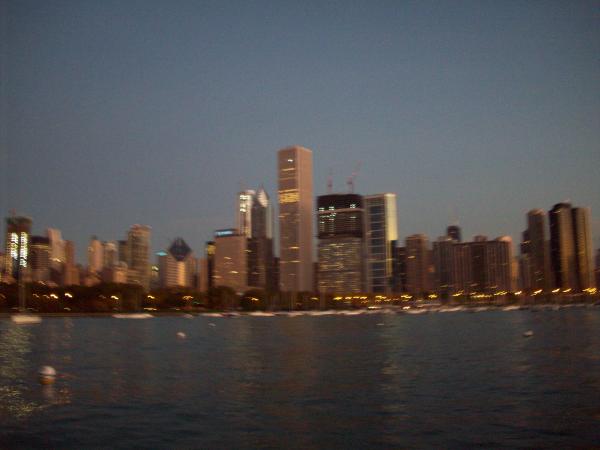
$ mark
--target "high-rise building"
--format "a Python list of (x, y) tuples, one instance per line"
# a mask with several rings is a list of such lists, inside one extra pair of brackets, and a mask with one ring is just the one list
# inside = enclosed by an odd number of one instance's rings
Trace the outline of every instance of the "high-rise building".
[(79, 270), (76, 264), (75, 259), (75, 247), (73, 242), (69, 240), (65, 240), (64, 243), (65, 260), (64, 262), (63, 277), (62, 284), (67, 286), (74, 285), (78, 285), (80, 281)]
[(571, 204), (567, 203), (558, 203), (549, 211), (551, 252), (551, 268), (555, 287), (563, 290), (576, 288), (576, 268), (574, 238)]
[(313, 285), (313, 185), (312, 162), (312, 151), (302, 147), (295, 146), (278, 150), (278, 188), (280, 243), (280, 255), (279, 268), (280, 290), (286, 292), (312, 291)]
[(118, 260), (123, 263), (128, 264), (130, 260), (128, 241), (129, 240), (119, 240), (118, 242), (117, 240), (118, 256)]
[(141, 285), (145, 290), (149, 290), (150, 276), (150, 263), (149, 259), (150, 249), (150, 241), (151, 227), (137, 224), (131, 227), (128, 233), (127, 245), (129, 258), (128, 265), (128, 282)]
[(90, 273), (99, 274), (102, 270), (104, 261), (103, 246), (102, 242), (95, 236), (92, 236), (88, 245), (88, 269)]
[(205, 245), (206, 269), (206, 278), (207, 290), (215, 286), (214, 283), (214, 273), (215, 257), (215, 253), (216, 249), (214, 241), (207, 241)]
[(62, 271), (62, 267), (65, 262), (65, 255), (64, 242), (61, 235), (61, 231), (57, 229), (49, 228), (46, 231), (46, 236), (48, 237), (50, 245), (50, 261), (51, 271), (59, 273), (63, 272)]
[(181, 238), (176, 238), (172, 243), (167, 252), (161, 252), (157, 253), (159, 261), (158, 264), (159, 268), (160, 286), (164, 288), (173, 287), (193, 287), (195, 267), (196, 263), (192, 251), (185, 241)]
[(240, 234), (244, 235), (248, 238), (252, 238), (252, 207), (254, 202), (254, 198), (257, 193), (253, 190), (246, 190), (239, 192), (238, 197), (237, 225)]
[(32, 221), (29, 217), (13, 216), (6, 218), (5, 272), (13, 278), (18, 280), (21, 274), (25, 274), (29, 269), (30, 238), (31, 234)]
[(407, 274), (407, 292), (414, 296), (422, 296), (431, 292), (429, 268), (430, 263), (429, 258), (429, 242), (427, 236), (420, 234), (416, 234), (406, 237), (406, 250), (407, 254), (406, 258)]
[(594, 287), (593, 252), (590, 225), (590, 212), (589, 208), (577, 207), (572, 208), (573, 230), (573, 234), (575, 257), (575, 261), (576, 283), (575, 287), (578, 291), (582, 291)]
[(393, 270), (392, 292), (397, 293), (401, 293), (406, 292), (407, 284), (406, 261), (406, 247), (397, 247), (397, 241), (392, 241)]
[(545, 212), (540, 209), (535, 209), (528, 212), (527, 217), (528, 226), (527, 230), (528, 244), (528, 254), (530, 266), (529, 271), (531, 278), (531, 289), (538, 290), (538, 289), (547, 290), (551, 288), (550, 275), (550, 261), (547, 242), (545, 219)]
[(364, 213), (362, 196), (355, 194), (330, 194), (317, 197), (318, 247), (318, 291), (324, 293), (357, 293), (364, 292), (364, 270), (363, 266), (364, 254)]
[(486, 263), (485, 290), (489, 292), (510, 292), (514, 290), (513, 279), (512, 239), (508, 236), (502, 236), (486, 243)]
[(247, 280), (247, 239), (245, 235), (240, 235), (236, 229), (225, 229), (215, 231), (215, 261), (213, 279), (214, 286), (226, 286), (232, 288), (238, 293), (242, 293), (248, 289)]
[(435, 270), (435, 289), (441, 297), (446, 298), (454, 292), (454, 289), (452, 281), (452, 268), (454, 244), (459, 241), (449, 235), (440, 237), (433, 243), (433, 259)]
[(49, 238), (42, 236), (33, 236), (32, 235), (30, 245), (31, 280), (35, 282), (46, 282), (50, 281), (50, 257), (51, 251)]
[(457, 225), (451, 225), (447, 227), (447, 236), (454, 240), (455, 241), (460, 243), (462, 241), (461, 238), (461, 230), (459, 226)]
[(253, 195), (250, 213), (250, 235), (248, 241), (248, 285), (261, 288), (271, 292), (277, 290), (277, 285), (274, 284), (273, 273), (273, 247), (272, 224), (273, 220), (272, 207), (269, 197), (263, 187), (260, 187), (258, 191)]
[(107, 267), (110, 268), (114, 266), (119, 262), (118, 249), (117, 244), (111, 241), (107, 241), (102, 243), (103, 267)]
[(393, 241), (397, 241), (397, 220), (396, 193), (382, 193), (363, 197), (365, 213), (365, 237), (367, 258), (366, 277), (366, 283), (367, 291), (373, 293), (391, 293), (393, 282)]
[(600, 290), (600, 249), (597, 249), (596, 253), (595, 262), (595, 278), (596, 288)]

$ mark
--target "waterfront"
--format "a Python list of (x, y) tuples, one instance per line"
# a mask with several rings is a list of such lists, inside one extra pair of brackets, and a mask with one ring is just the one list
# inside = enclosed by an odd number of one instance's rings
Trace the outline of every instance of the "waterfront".
[[(311, 317), (159, 317), (147, 320), (71, 317), (45, 318), (40, 325), (16, 326), (7, 319), (0, 320), (0, 447), (88, 448), (92, 447), (213, 448), (268, 447), (440, 447), (493, 446), (555, 447), (600, 445), (600, 307), (586, 307), (532, 312), (528, 310), (437, 313), (413, 315), (381, 314)], [(49, 363), (61, 374), (55, 385), (42, 387), (36, 381), (37, 368)], [(532, 338), (522, 337), (527, 330), (535, 332)], [(176, 337), (182, 331), (186, 339)]]

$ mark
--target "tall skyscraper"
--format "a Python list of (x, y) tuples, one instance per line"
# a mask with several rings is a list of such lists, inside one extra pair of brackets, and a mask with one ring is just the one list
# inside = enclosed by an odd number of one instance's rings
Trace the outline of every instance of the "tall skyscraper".
[(29, 217), (13, 216), (6, 218), (5, 272), (15, 279), (19, 279), (20, 275), (25, 275), (29, 268), (30, 237), (31, 233), (32, 221)]
[(461, 230), (459, 226), (457, 225), (451, 225), (447, 227), (447, 236), (457, 242), (461, 242)]
[(248, 242), (248, 285), (261, 288), (270, 291), (275, 291), (278, 287), (274, 284), (273, 271), (273, 254), (272, 225), (273, 221), (272, 208), (269, 197), (262, 186), (253, 196), (250, 214), (251, 218), (250, 235)]
[(534, 209), (528, 212), (527, 217), (528, 226), (527, 230), (528, 244), (528, 257), (530, 266), (529, 271), (531, 278), (531, 288), (535, 290), (539, 289), (546, 290), (551, 288), (550, 275), (550, 263), (548, 243), (546, 235), (545, 212), (540, 209)]
[(110, 268), (114, 267), (119, 261), (118, 252), (118, 248), (116, 243), (111, 241), (107, 241), (102, 243), (103, 251), (102, 249), (103, 259), (103, 267)]
[(367, 256), (366, 279), (367, 291), (373, 293), (391, 293), (393, 282), (393, 241), (397, 241), (397, 220), (396, 193), (382, 193), (364, 197), (365, 219), (365, 232)]
[(278, 199), (279, 205), (280, 255), (279, 268), (280, 290), (286, 292), (313, 291), (313, 179), (312, 168), (312, 151), (302, 147), (295, 146), (278, 150)]
[(414, 296), (423, 296), (431, 291), (429, 268), (430, 263), (429, 258), (429, 242), (427, 236), (420, 234), (416, 234), (406, 237), (406, 250), (407, 254), (406, 258), (407, 272), (407, 292)]
[(248, 238), (252, 237), (252, 207), (254, 202), (254, 198), (257, 193), (253, 190), (244, 190), (238, 194), (237, 226), (240, 234), (244, 235)]
[(102, 243), (96, 236), (92, 236), (88, 245), (88, 268), (89, 272), (97, 274), (101, 273), (103, 266), (104, 260), (103, 247)]
[(248, 289), (247, 280), (247, 239), (245, 235), (240, 235), (236, 229), (225, 229), (215, 231), (215, 261), (213, 278), (214, 286), (226, 286), (231, 288), (240, 294)]
[(141, 285), (145, 290), (149, 290), (150, 276), (150, 262), (149, 260), (151, 227), (137, 224), (131, 227), (128, 233), (127, 245), (129, 260), (127, 264), (129, 269), (128, 282)]
[(64, 243), (65, 260), (64, 262), (63, 277), (62, 284), (67, 286), (74, 285), (78, 285), (80, 281), (79, 271), (76, 265), (75, 258), (75, 247), (73, 242), (69, 240), (65, 240)]
[(355, 194), (331, 194), (318, 197), (317, 225), (318, 229), (318, 291), (324, 293), (357, 293), (364, 292), (364, 213), (362, 196)]
[(573, 237), (573, 224), (571, 206), (569, 203), (558, 203), (549, 211), (550, 227), (551, 255), (551, 265), (555, 288), (564, 289), (576, 289), (576, 280), (575, 251)]
[(577, 207), (572, 208), (573, 230), (573, 234), (575, 257), (575, 261), (576, 283), (575, 288), (580, 291), (594, 287), (593, 252), (590, 225), (590, 212), (589, 208)]
[(215, 241), (207, 241), (205, 245), (206, 270), (206, 288), (207, 290), (215, 286), (214, 281), (215, 252), (216, 252)]

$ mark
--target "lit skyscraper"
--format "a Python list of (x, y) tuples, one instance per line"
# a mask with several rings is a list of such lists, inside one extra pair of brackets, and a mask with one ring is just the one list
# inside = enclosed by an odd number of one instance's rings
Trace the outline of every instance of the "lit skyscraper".
[(362, 197), (356, 194), (330, 194), (317, 197), (318, 207), (317, 217), (318, 229), (318, 291), (325, 293), (359, 293), (364, 291), (364, 272), (363, 268), (364, 252), (364, 213)]
[(195, 268), (195, 262), (192, 251), (185, 241), (181, 238), (176, 238), (172, 243), (167, 252), (158, 252), (160, 287), (164, 288), (171, 287), (192, 287)]
[(6, 219), (5, 269), (6, 273), (16, 279), (18, 279), (22, 271), (27, 271), (29, 267), (30, 237), (31, 233), (32, 221), (29, 217), (11, 216)]
[(365, 230), (367, 257), (366, 279), (368, 292), (377, 293), (391, 293), (393, 283), (393, 241), (397, 241), (397, 220), (396, 193), (384, 193), (364, 196), (365, 220)]
[(279, 277), (280, 281), (280, 291), (287, 292), (313, 291), (313, 192), (312, 151), (303, 147), (293, 146), (278, 151), (278, 187), (280, 246)]
[(551, 255), (551, 266), (553, 274), (554, 283), (554, 287), (562, 289), (574, 289), (576, 286), (576, 280), (575, 251), (573, 239), (573, 224), (571, 206), (569, 203), (558, 203), (549, 211), (550, 225)]
[(252, 237), (252, 207), (254, 202), (254, 198), (257, 193), (253, 190), (244, 190), (238, 194), (238, 203), (237, 220), (239, 233), (246, 236), (248, 238)]
[(248, 240), (244, 235), (240, 235), (236, 229), (223, 229), (215, 232), (214, 281), (214, 286), (226, 286), (232, 288), (238, 293), (242, 293), (248, 289), (247, 280), (247, 244)]

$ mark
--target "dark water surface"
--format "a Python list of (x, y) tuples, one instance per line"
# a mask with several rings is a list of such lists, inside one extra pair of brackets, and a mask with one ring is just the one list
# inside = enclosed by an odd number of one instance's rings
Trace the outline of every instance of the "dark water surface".
[[(259, 447), (311, 448), (436, 447), (600, 447), (600, 309), (573, 308), (559, 311), (490, 311), (473, 314), (463, 312), (416, 315), (364, 315), (360, 316), (197, 318), (164, 317), (145, 320), (121, 320), (110, 318), (45, 318), (41, 325), (18, 326), (5, 319), (0, 320), (0, 447), (109, 448), (236, 448)], [(53, 387), (41, 387), (35, 379), (39, 365), (53, 365), (62, 376)], [(526, 329), (535, 331), (531, 339), (521, 336)], [(177, 339), (178, 331), (186, 332), (187, 339)]]

